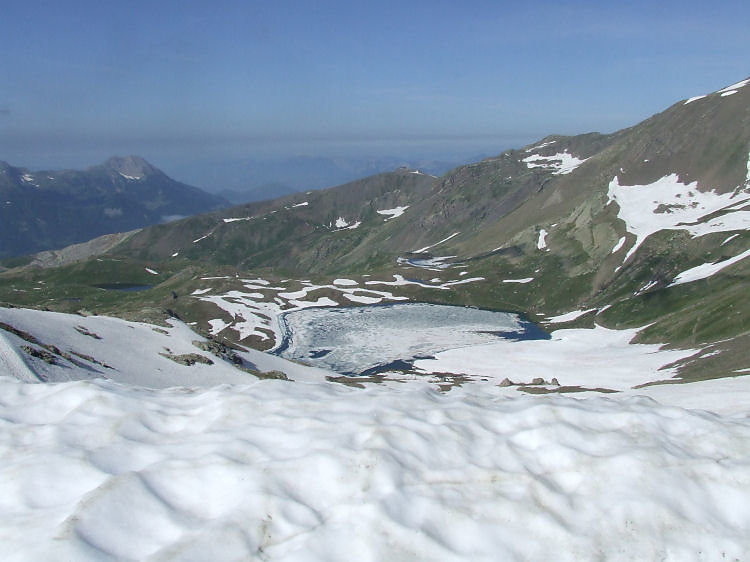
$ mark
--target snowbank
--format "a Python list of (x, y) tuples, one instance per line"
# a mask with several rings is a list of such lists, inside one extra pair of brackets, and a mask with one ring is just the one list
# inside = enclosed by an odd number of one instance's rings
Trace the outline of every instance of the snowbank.
[(646, 397), (623, 400), (519, 397), (514, 399), (459, 388), (446, 395), (422, 388), (352, 390), (342, 386), (264, 382), (242, 387), (148, 391), (97, 381), (34, 386), (0, 377), (0, 452), (0, 556), (4, 560), (226, 560), (253, 559), (278, 561), (423, 560), (654, 560), (741, 559), (750, 549), (750, 421), (661, 406)]

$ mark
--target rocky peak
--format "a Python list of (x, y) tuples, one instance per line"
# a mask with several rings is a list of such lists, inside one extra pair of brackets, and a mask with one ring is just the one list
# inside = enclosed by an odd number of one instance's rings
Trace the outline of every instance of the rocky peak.
[(114, 172), (118, 173), (127, 179), (138, 180), (158, 172), (157, 169), (141, 157), (131, 155), (126, 157), (113, 157), (109, 159), (104, 163), (104, 167)]

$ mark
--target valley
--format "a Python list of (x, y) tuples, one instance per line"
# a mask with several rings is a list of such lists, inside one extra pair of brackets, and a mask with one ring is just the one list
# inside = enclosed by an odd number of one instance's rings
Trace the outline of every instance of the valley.
[(0, 277), (0, 503), (3, 559), (112, 559), (407, 560), (582, 559), (741, 559), (747, 551), (750, 438), (750, 303), (747, 299), (750, 247), (750, 79), (712, 93), (683, 100), (638, 125), (609, 134), (554, 135), (436, 177), (419, 170), (398, 169), (337, 186), (199, 214), (4, 261)]

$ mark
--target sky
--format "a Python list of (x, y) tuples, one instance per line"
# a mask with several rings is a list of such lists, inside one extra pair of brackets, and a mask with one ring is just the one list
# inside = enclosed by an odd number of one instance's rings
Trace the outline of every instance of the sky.
[(747, 1), (577, 2), (433, 1), (223, 1), (4, 1), (0, 23), (0, 159), (30, 169), (92, 166), (115, 154), (138, 154), (179, 177), (181, 166), (214, 165), (233, 159), (301, 155), (444, 156), (481, 152), (495, 154), (553, 133), (608, 132), (633, 125), (679, 100), (716, 89), (750, 76), (750, 43), (747, 39), (750, 5)]

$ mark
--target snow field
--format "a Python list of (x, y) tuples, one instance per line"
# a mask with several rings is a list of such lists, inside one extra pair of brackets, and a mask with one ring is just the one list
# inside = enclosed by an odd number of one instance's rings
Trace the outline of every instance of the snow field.
[[(618, 217), (626, 223), (626, 230), (636, 235), (636, 240), (623, 259), (623, 263), (634, 253), (648, 236), (661, 230), (686, 230), (694, 237), (725, 231), (750, 229), (750, 211), (737, 210), (737, 207), (745, 204), (747, 200), (735, 201), (736, 193), (719, 194), (713, 191), (703, 192), (699, 191), (697, 181), (686, 185), (680, 182), (677, 174), (670, 174), (650, 184), (627, 186), (620, 185), (617, 176), (610, 182), (608, 192), (609, 203), (616, 202), (619, 206)], [(725, 214), (706, 221), (702, 220), (705, 216), (724, 210)]]
[[(537, 376), (548, 381), (556, 377), (562, 386), (578, 386), (591, 389), (600, 388), (624, 391), (645, 383), (668, 379), (676, 374), (675, 368), (663, 368), (668, 364), (693, 355), (699, 350), (662, 350), (659, 344), (630, 344), (640, 329), (612, 330), (597, 325), (594, 329), (563, 329), (552, 332), (552, 340), (535, 340), (515, 341), (499, 340), (495, 342), (439, 352), (433, 358), (416, 360), (414, 365), (418, 372), (426, 373), (458, 373), (499, 383), (507, 376), (515, 382), (528, 383)], [(579, 311), (558, 317), (571, 320), (589, 311)], [(637, 391), (647, 395), (646, 389)]]
[(533, 154), (521, 160), (523, 161), (529, 169), (538, 168), (542, 168), (552, 170), (554, 175), (567, 175), (573, 171), (588, 159), (581, 159), (571, 154), (566, 150), (550, 156), (545, 156), (537, 154)]
[(564, 397), (502, 397), (487, 389), (456, 389), (445, 395), (421, 387), (350, 389), (343, 386), (266, 381), (244, 386), (148, 391), (100, 381), (31, 386), (0, 377), (0, 448), (4, 461), (0, 467), (0, 556), (4, 560), (215, 560), (254, 559), (280, 561), (421, 560), (655, 560), (741, 559), (750, 547), (750, 421), (662, 406), (647, 398), (578, 400)]
[(407, 206), (399, 206), (392, 209), (377, 210), (377, 213), (388, 217), (384, 221), (386, 222), (390, 220), (401, 216), (409, 208), (408, 204)]
[(750, 256), (750, 249), (734, 257), (717, 263), (705, 263), (687, 270), (675, 277), (670, 286), (692, 282), (710, 277), (728, 267)]

